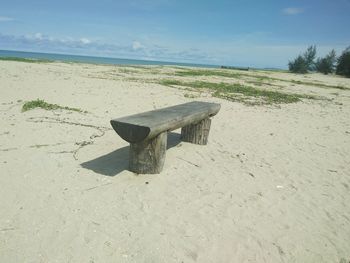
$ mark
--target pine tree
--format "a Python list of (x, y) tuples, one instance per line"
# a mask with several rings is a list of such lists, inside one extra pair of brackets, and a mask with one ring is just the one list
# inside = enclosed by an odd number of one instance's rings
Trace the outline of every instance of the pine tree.
[(306, 61), (305, 60), (303, 56), (299, 55), (294, 61), (289, 62), (289, 70), (294, 73), (300, 73), (302, 74), (307, 73), (308, 70)]
[(314, 45), (310, 45), (303, 55), (300, 55), (292, 61), (289, 62), (289, 70), (294, 73), (306, 73), (315, 69), (315, 62), (314, 62), (316, 55), (316, 46)]
[(336, 53), (334, 49), (325, 57), (323, 58), (318, 58), (317, 62), (316, 63), (316, 70), (319, 72), (326, 74), (333, 73), (335, 70), (336, 57)]
[(310, 45), (307, 50), (304, 54), (304, 58), (306, 63), (307, 69), (310, 71), (314, 70), (315, 63), (314, 61), (316, 57), (316, 46), (314, 45)]
[(338, 59), (338, 63), (336, 69), (336, 74), (342, 75), (345, 76), (350, 77), (350, 47), (348, 47), (348, 48), (344, 50), (340, 57)]

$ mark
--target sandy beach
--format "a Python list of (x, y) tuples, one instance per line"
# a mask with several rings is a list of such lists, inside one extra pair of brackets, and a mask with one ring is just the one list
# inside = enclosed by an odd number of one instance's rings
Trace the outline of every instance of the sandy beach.
[[(222, 70), (222, 75), (183, 76), (176, 73), (189, 69), (169, 66), (131, 67), (67, 63), (29, 63), (10, 61), (0, 61), (0, 186), (0, 262), (12, 263), (25, 262), (210, 262), (214, 263), (239, 262), (350, 262), (350, 79), (318, 74), (298, 75), (280, 72)], [(169, 134), (165, 165), (161, 175), (137, 175), (128, 171), (128, 143), (120, 138), (108, 123), (114, 118), (179, 104), (194, 100), (221, 103), (221, 110), (212, 120), (208, 146), (203, 146), (180, 142), (179, 129)], [(258, 103), (239, 96), (229, 100), (215, 96), (205, 89), (197, 90), (179, 85), (164, 85), (163, 79), (189, 82), (240, 83), (282, 92), (314, 96), (316, 100), (304, 98), (294, 103)], [(53, 110), (36, 109), (21, 112), (24, 102), (38, 99), (62, 106), (78, 108), (81, 112), (61, 109)], [(237, 78), (223, 76), (236, 72)]]

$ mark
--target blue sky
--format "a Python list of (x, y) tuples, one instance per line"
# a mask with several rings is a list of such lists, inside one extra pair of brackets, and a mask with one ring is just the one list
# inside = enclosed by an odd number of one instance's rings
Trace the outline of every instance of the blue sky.
[(88, 55), (182, 62), (260, 67), (273, 67), (286, 68), (288, 61), (306, 49), (308, 45), (317, 44), (319, 56), (326, 55), (333, 47), (338, 54), (350, 44), (350, 0), (238, 0), (195, 1), (187, 0), (134, 0), (124, 1), (114, 0), (62, 0), (58, 1), (42, 0), (0, 0), (0, 49)]

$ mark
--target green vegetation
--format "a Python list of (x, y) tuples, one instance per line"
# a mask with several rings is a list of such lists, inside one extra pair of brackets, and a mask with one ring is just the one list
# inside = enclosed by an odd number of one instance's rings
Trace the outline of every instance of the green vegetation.
[(349, 90), (349, 88), (343, 86), (335, 85), (329, 85), (321, 83), (313, 82), (307, 82), (294, 80), (290, 80), (291, 83), (303, 85), (319, 87), (324, 88), (331, 88), (343, 90)]
[(305, 53), (302, 55), (300, 55), (292, 61), (291, 60), (288, 64), (290, 72), (297, 73), (301, 73), (303, 74), (314, 69), (315, 63), (314, 61), (316, 57), (316, 46), (309, 46)]
[(304, 57), (300, 55), (292, 61), (290, 61), (288, 65), (291, 72), (296, 73), (304, 74), (308, 72), (308, 68), (306, 62), (307, 61), (303, 58)]
[(350, 46), (346, 49), (345, 49), (338, 59), (338, 64), (336, 68), (336, 73), (340, 75), (347, 76), (345, 77), (350, 77)]
[(138, 73), (140, 71), (134, 68), (119, 67), (118, 70), (119, 73), (123, 73), (128, 74)]
[(149, 67), (135, 66), (130, 65), (126, 66), (117, 66), (116, 69), (118, 69), (111, 72), (111, 73), (115, 73), (134, 74), (144, 74), (142, 73), (149, 74), (157, 74), (160, 72), (159, 69), (158, 69), (154, 67)]
[(336, 54), (334, 48), (326, 57), (322, 58), (318, 58), (315, 64), (316, 68), (317, 71), (321, 73), (326, 74), (333, 73), (335, 70)]
[[(195, 69), (197, 70), (184, 70), (175, 72), (175, 75), (180, 76), (219, 76), (233, 78), (240, 78), (241, 74), (242, 76), (243, 74), (238, 73), (221, 71), (213, 69), (214, 70), (199, 70)], [(247, 73), (246, 75), (248, 75)]]
[[(317, 82), (306, 81), (294, 80), (281, 79), (277, 78), (265, 77), (260, 77), (261, 80), (273, 81), (277, 81), (293, 83), (294, 84), (310, 86), (322, 88), (331, 88), (343, 90), (349, 90), (349, 88), (343, 86), (335, 85), (330, 85)], [(262, 84), (271, 85), (269, 86), (274, 86), (278, 87), (279, 85), (268, 83), (266, 83), (260, 82)], [(259, 84), (259, 82), (249, 81), (246, 81), (254, 84)]]
[(280, 85), (268, 83), (265, 82), (270, 82), (275, 81), (286, 82), (301, 85), (313, 86), (317, 87), (326, 88), (331, 88), (344, 90), (349, 89), (342, 86), (330, 85), (319, 83), (307, 81), (303, 81), (283, 79), (270, 77), (269, 76), (249, 74), (250, 73), (244, 73), (226, 72), (213, 69), (214, 70), (202, 70), (198, 69), (193, 70), (189, 69), (188, 70), (184, 70), (176, 72), (175, 71), (175, 75), (180, 76), (219, 76), (231, 78), (236, 78), (247, 77), (252, 78), (257, 80), (245, 81), (253, 84), (258, 85), (264, 84), (277, 87)]
[(335, 50), (330, 51), (324, 58), (318, 58), (316, 62), (314, 60), (316, 56), (316, 46), (310, 46), (304, 54), (299, 56), (294, 60), (289, 62), (289, 71), (295, 73), (306, 73), (309, 71), (315, 71), (320, 72), (325, 74), (334, 73), (348, 77), (350, 77), (350, 47), (346, 48), (337, 60)]
[(43, 100), (37, 99), (38, 100), (34, 100), (26, 102), (22, 107), (22, 112), (28, 111), (37, 108), (41, 108), (47, 110), (54, 110), (61, 109), (66, 110), (79, 112), (83, 113), (87, 113), (87, 112), (77, 108), (73, 108), (64, 106), (61, 106), (56, 104), (52, 104), (48, 103)]
[(191, 77), (200, 76), (218, 76), (230, 78), (239, 78), (246, 77), (257, 78), (260, 80), (273, 80), (275, 79), (266, 76), (260, 75), (256, 75), (248, 73), (240, 72), (230, 72), (221, 70), (213, 69), (201, 70), (203, 69), (189, 69), (183, 70), (175, 72), (176, 77), (177, 76), (187, 76)]
[(233, 101), (239, 101), (249, 105), (266, 104), (295, 103), (299, 101), (303, 98), (310, 99), (316, 99), (316, 97), (307, 95), (285, 93), (255, 88), (255, 87), (243, 85), (236, 83), (232, 84), (226, 83), (215, 83), (199, 81), (191, 82), (184, 82), (177, 80), (161, 80), (160, 84), (168, 86), (181, 86), (188, 87), (192, 88), (196, 90), (201, 89), (205, 89), (212, 93), (213, 96), (222, 98)]
[(52, 62), (51, 60), (39, 59), (24, 58), (14, 57), (0, 57), (0, 60), (7, 61), (15, 61), (19, 62), (36, 63), (47, 63)]
[(312, 70), (314, 69), (316, 54), (316, 48), (315, 44), (313, 47), (312, 45), (308, 47), (308, 48), (305, 52), (303, 56), (305, 60), (306, 64), (308, 70)]
[(271, 83), (272, 82), (264, 82), (264, 79), (258, 78), (260, 79), (254, 80), (248, 80), (244, 82), (249, 83), (257, 86), (266, 85), (274, 87), (283, 88), (283, 86)]

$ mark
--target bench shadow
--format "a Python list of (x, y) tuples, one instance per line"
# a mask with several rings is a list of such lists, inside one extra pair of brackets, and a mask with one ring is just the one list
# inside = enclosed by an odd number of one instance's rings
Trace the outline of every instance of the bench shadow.
[[(94, 171), (96, 173), (101, 174), (107, 176), (115, 176), (125, 170), (128, 170), (129, 154), (129, 146), (124, 147), (92, 160), (85, 162), (80, 164), (80, 166), (86, 169)], [(169, 131), (167, 139), (167, 149), (174, 147), (181, 142), (180, 138), (180, 134)]]

